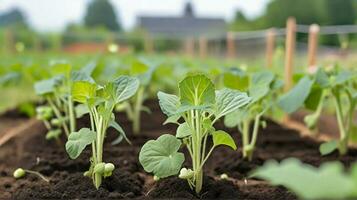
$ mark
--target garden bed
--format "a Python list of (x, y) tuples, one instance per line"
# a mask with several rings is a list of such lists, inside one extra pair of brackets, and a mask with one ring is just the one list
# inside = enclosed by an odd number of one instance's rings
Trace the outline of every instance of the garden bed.
[[(282, 187), (270, 187), (266, 182), (249, 178), (249, 172), (269, 159), (282, 160), (289, 157), (294, 157), (299, 159), (303, 162), (317, 166), (326, 161), (340, 160), (348, 167), (357, 155), (357, 150), (351, 149), (346, 156), (339, 156), (337, 152), (321, 158), (319, 151), (319, 143), (308, 137), (302, 137), (297, 131), (287, 128), (268, 120), (268, 126), (260, 131), (252, 163), (241, 159), (241, 149), (234, 151), (223, 146), (214, 151), (205, 166), (205, 175), (204, 184), (201, 196), (197, 197), (190, 189), (185, 180), (172, 177), (155, 182), (152, 176), (144, 171), (138, 160), (138, 155), (142, 146), (147, 140), (156, 138), (160, 135), (166, 133), (175, 133), (176, 125), (162, 125), (166, 118), (161, 112), (156, 99), (145, 103), (152, 109), (152, 114), (143, 114), (141, 135), (136, 137), (132, 136), (130, 123), (122, 112), (118, 114), (117, 119), (126, 131), (133, 145), (124, 142), (114, 146), (107, 142), (104, 148), (104, 161), (115, 163), (116, 169), (111, 177), (106, 178), (98, 191), (94, 187), (90, 178), (84, 177), (82, 173), (88, 169), (90, 153), (89, 147), (77, 160), (70, 160), (64, 148), (65, 138), (60, 142), (52, 141), (46, 141), (44, 137), (45, 129), (42, 125), (33, 126), (20, 135), (11, 139), (0, 148), (0, 192), (1, 198), (28, 199), (72, 199), (79, 198), (102, 199), (134, 198), (138, 199), (177, 198), (228, 199), (297, 199), (294, 195)], [(13, 170), (20, 167), (39, 171), (50, 179), (49, 184), (33, 175), (28, 175), (24, 178), (16, 181), (12, 176)], [(237, 143), (241, 147), (240, 135), (236, 129), (226, 129), (221, 122), (218, 126), (230, 133)], [(79, 121), (80, 126), (88, 126), (88, 120), (83, 119)], [(108, 137), (115, 137), (114, 130), (109, 129)], [(222, 180), (219, 175), (227, 173), (229, 178)], [(186, 159), (185, 166), (189, 165), (190, 160)]]

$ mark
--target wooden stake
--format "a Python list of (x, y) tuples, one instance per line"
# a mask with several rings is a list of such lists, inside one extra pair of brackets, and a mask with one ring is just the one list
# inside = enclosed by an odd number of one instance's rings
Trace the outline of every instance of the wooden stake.
[(190, 37), (189, 37), (185, 39), (184, 44), (184, 50), (186, 55), (190, 57), (193, 57), (194, 55), (194, 39)]
[(318, 45), (318, 37), (319, 29), (320, 29), (318, 25), (316, 24), (312, 24), (309, 29), (308, 47), (308, 66), (310, 69), (316, 67), (316, 57)]
[(227, 58), (233, 59), (234, 58), (236, 54), (235, 43), (234, 37), (234, 33), (230, 32), (227, 32), (226, 43), (227, 41), (226, 45), (227, 49)]
[(202, 35), (199, 39), (199, 54), (201, 59), (202, 59), (206, 58), (207, 54), (207, 39), (203, 36)]
[(292, 86), (293, 67), (293, 63), (295, 48), (296, 28), (296, 22), (295, 18), (291, 17), (287, 20), (286, 34), (285, 53), (285, 63), (284, 84), (284, 91), (288, 91)]
[(274, 28), (272, 28), (267, 31), (266, 40), (266, 67), (271, 68), (273, 65), (273, 59), (275, 48), (275, 38), (276, 32)]

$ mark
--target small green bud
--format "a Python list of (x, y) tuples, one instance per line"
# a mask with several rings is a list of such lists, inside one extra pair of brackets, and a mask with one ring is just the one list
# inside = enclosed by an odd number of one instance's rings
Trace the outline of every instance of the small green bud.
[(180, 171), (179, 178), (184, 179), (189, 179), (193, 177), (194, 175), (194, 171), (190, 169), (184, 168), (183, 167)]
[(104, 177), (108, 177), (112, 175), (112, 173), (115, 168), (114, 164), (110, 163), (106, 163), (104, 167)]
[(51, 120), (51, 124), (55, 126), (60, 126), (62, 123), (62, 121), (56, 118), (55, 118)]
[(227, 174), (225, 173), (224, 173), (220, 175), (220, 178), (224, 180), (227, 180), (229, 178)]
[(15, 170), (13, 174), (14, 178), (18, 179), (24, 177), (26, 173), (26, 171), (24, 169), (20, 168), (19, 168)]
[(154, 181), (159, 181), (161, 179), (157, 176), (155, 176), (153, 177)]
[(91, 177), (91, 175), (90, 171), (85, 171), (83, 174), (83, 176)]
[(96, 164), (94, 168), (94, 173), (100, 174), (104, 174), (105, 164), (106, 163), (103, 162)]

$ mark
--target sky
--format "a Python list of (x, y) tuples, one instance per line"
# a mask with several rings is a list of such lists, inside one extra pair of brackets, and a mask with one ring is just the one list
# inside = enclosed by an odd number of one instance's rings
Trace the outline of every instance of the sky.
[[(26, 19), (36, 30), (48, 32), (58, 31), (62, 31), (68, 23), (74, 22), (78, 23), (81, 22), (85, 14), (86, 6), (92, 0), (0, 0), (0, 13), (6, 12), (16, 7), (21, 9), (25, 13)], [(142, 15), (160, 15), (179, 16), (183, 11), (185, 3), (189, 0), (110, 0), (114, 7), (118, 15), (118, 17), (124, 29), (128, 30), (135, 26), (137, 16)], [(264, 12), (265, 7), (269, 0), (190, 0), (194, 7), (195, 15), (202, 17), (221, 17), (227, 20), (230, 20), (234, 17), (236, 10), (241, 9), (247, 17), (252, 18), (258, 16)]]

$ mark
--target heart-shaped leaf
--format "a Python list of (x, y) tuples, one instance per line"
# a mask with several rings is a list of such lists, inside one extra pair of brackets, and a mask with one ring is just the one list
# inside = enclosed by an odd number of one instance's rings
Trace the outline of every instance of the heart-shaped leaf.
[(87, 128), (83, 128), (76, 132), (72, 132), (69, 136), (65, 146), (66, 148), (66, 150), (71, 159), (75, 159), (79, 156), (86, 146), (92, 143), (96, 138), (96, 133)]
[(234, 150), (238, 149), (237, 148), (235, 143), (232, 137), (227, 133), (221, 130), (219, 130), (212, 133), (213, 141), (213, 145), (215, 146), (222, 145), (226, 145), (230, 147)]
[(215, 90), (214, 86), (212, 82), (209, 78), (204, 75), (192, 75), (194, 76), (189, 76), (187, 77), (179, 83), (179, 88), (180, 100), (182, 105), (194, 106), (203, 105), (210, 105), (215, 103)]
[(184, 161), (184, 154), (179, 152), (178, 151), (181, 145), (181, 142), (174, 135), (165, 134), (161, 136), (156, 140), (151, 140), (146, 143), (142, 148), (139, 155), (139, 160), (145, 171), (152, 173), (157, 177), (162, 178), (177, 174), (178, 174)]
[(106, 90), (106, 93), (110, 95), (111, 99), (112, 97), (115, 103), (119, 103), (124, 101), (128, 99), (134, 95), (138, 89), (139, 85), (139, 80), (136, 78), (128, 76), (121, 76), (115, 80), (114, 81), (109, 83), (105, 86)]
[(177, 127), (176, 136), (178, 138), (183, 138), (191, 135), (191, 130), (188, 124), (186, 123), (188, 122), (183, 122), (185, 123), (180, 124), (178, 128)]
[(74, 82), (72, 88), (72, 94), (73, 100), (82, 103), (86, 103), (88, 99), (95, 97), (96, 93), (96, 88), (97, 88), (96, 84), (91, 83), (86, 81), (76, 81), (78, 82)]

